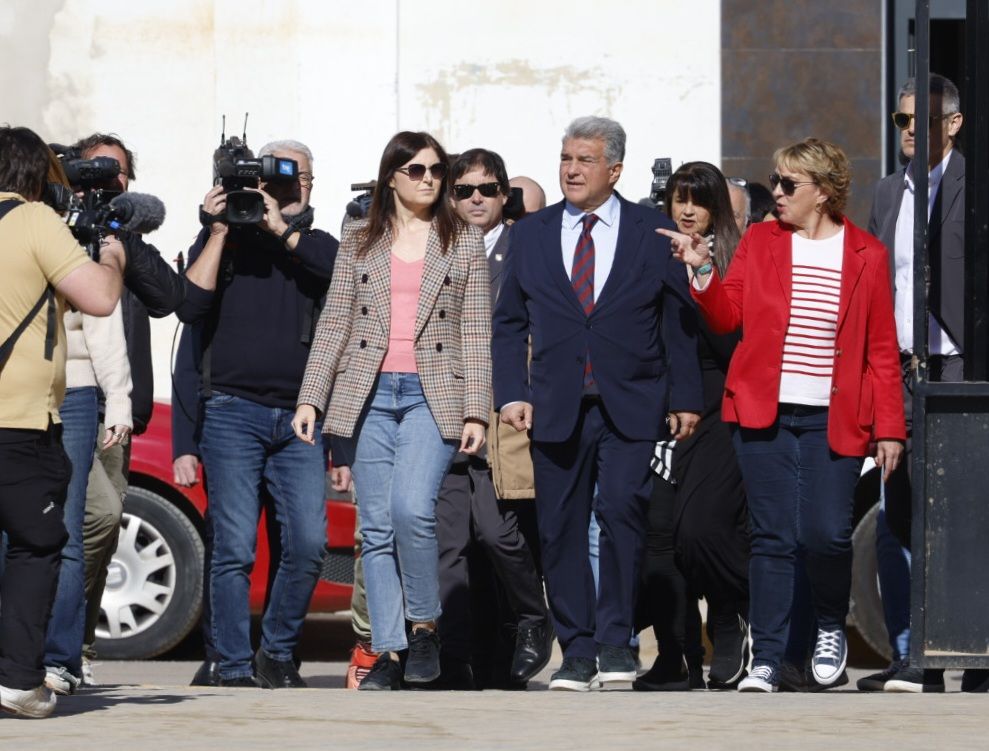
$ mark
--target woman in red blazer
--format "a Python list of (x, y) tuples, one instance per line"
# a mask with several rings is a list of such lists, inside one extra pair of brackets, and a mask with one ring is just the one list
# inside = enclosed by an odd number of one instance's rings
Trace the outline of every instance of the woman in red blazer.
[(842, 677), (848, 652), (844, 629), (851, 579), (851, 525), (854, 487), (872, 443), (886, 479), (900, 461), (905, 435), (898, 352), (886, 249), (875, 239), (842, 215), (851, 182), (849, 160), (837, 146), (814, 138), (776, 151), (776, 171), (770, 177), (780, 221), (753, 225), (744, 236), (725, 279), (718, 277), (701, 237), (671, 234), (676, 254), (688, 267), (693, 294), (709, 326), (717, 333), (744, 330), (727, 373), (722, 410), (723, 420), (737, 424), (733, 437), (747, 493), (752, 528), (750, 573), (753, 668), (738, 690), (775, 692), (779, 684), (779, 669), (787, 638), (797, 556), (805, 561), (819, 628), (811, 667), (815, 681), (823, 686), (833, 685)]

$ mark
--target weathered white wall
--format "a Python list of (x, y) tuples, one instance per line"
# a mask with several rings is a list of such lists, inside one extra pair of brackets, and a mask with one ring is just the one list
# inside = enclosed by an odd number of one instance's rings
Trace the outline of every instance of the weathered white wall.
[[(689, 159), (720, 161), (719, 0), (621, 0), (617, 2), (506, 0), (478, 5), (456, 0), (365, 0), (361, 3), (320, 0), (5, 0), (0, 5), (0, 36), (5, 62), (0, 68), (0, 121), (31, 126), (50, 141), (68, 142), (96, 130), (118, 132), (137, 154), (138, 179), (131, 189), (159, 195), (168, 207), (168, 220), (152, 239), (169, 261), (188, 247), (197, 230), (197, 206), (211, 183), (211, 155), (219, 139), (221, 114), (227, 114), (228, 133), (239, 133), (244, 111), (249, 111), (248, 142), (255, 149), (270, 139), (292, 137), (310, 144), (315, 156), (317, 224), (337, 233), (351, 184), (373, 178), (384, 142), (398, 129), (431, 130), (451, 153), (480, 145), (502, 153), (511, 174), (528, 174), (544, 185), (551, 201), (559, 198), (556, 174), (560, 133), (571, 118), (586, 114), (610, 115), (623, 123), (629, 135), (625, 174), (618, 188), (634, 200), (648, 193), (654, 156), (672, 156), (675, 165)], [(169, 397), (168, 367), (174, 317), (155, 325), (156, 393)]]

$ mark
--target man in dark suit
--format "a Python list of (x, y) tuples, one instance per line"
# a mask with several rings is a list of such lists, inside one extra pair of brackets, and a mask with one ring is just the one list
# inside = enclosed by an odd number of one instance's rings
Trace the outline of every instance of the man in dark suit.
[[(930, 125), (928, 175), (929, 259), (931, 268), (928, 379), (936, 381), (963, 381), (965, 157), (954, 148), (963, 121), (958, 90), (948, 78), (930, 74)], [(888, 669), (859, 680), (859, 690), (902, 692), (944, 692), (943, 671), (911, 668), (908, 660), (910, 608), (909, 563), (911, 498), (910, 461), (903, 461), (885, 486), (885, 506), (877, 521), (877, 550), (885, 613), (894, 660)], [(914, 353), (913, 330), (914, 195), (917, 167), (915, 163), (915, 79), (908, 80), (898, 92), (898, 110), (891, 116), (900, 133), (901, 150), (909, 164), (876, 184), (868, 229), (887, 246), (893, 278), (895, 316), (903, 370), (904, 394), (908, 431), (911, 423), (911, 360)], [(963, 688), (974, 688), (982, 671), (966, 671)]]
[[(495, 314), (493, 338), (495, 404), (500, 406), (501, 420), (521, 431), (531, 429), (543, 567), (554, 623), (565, 657), (549, 688), (584, 691), (610, 681), (633, 681), (636, 663), (628, 646), (646, 527), (646, 508), (651, 489), (649, 462), (656, 441), (671, 436), (681, 440), (692, 433), (703, 403), (696, 339), (697, 318), (683, 270), (672, 257), (668, 241), (654, 231), (673, 224), (658, 212), (629, 203), (614, 192), (624, 158), (625, 132), (616, 121), (588, 116), (571, 122), (563, 138), (559, 175), (565, 200), (513, 225), (508, 261)], [(595, 482), (600, 492), (594, 510), (600, 526), (600, 595), (596, 595), (588, 554), (588, 530)], [(530, 334), (532, 341), (531, 366), (526, 355)]]
[[(486, 453), (486, 446), (476, 457), (458, 453), (438, 495), (436, 510), (441, 602), (443, 609), (439, 624), (442, 646), (443, 688), (472, 688), (471, 671), (478, 687), (524, 687), (526, 681), (546, 666), (551, 652), (551, 634), (542, 583), (531, 553), (520, 531), (515, 508), (497, 497)], [(450, 169), (451, 201), (459, 218), (482, 229), (488, 261), (492, 307), (496, 302), (501, 284), (510, 229), (503, 223), (503, 211), (510, 189), (506, 168), (499, 154), (483, 149), (472, 149), (459, 154)], [(483, 580), (491, 567), (501, 586), (497, 590), (503, 597), (517, 631), (514, 645), (508, 647), (507, 659), (499, 659), (500, 626), (504, 621), (491, 587), (485, 588)], [(475, 539), (491, 566), (484, 566), (485, 560), (471, 554)], [(482, 607), (487, 618), (479, 618), (479, 611)]]

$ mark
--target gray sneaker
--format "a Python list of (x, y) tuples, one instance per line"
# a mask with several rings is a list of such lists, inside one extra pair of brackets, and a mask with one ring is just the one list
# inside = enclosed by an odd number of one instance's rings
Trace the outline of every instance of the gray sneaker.
[(581, 657), (564, 657), (561, 667), (552, 676), (548, 688), (552, 690), (563, 690), (585, 692), (600, 686), (595, 660)]
[(750, 674), (739, 682), (737, 689), (740, 692), (761, 692), (770, 693), (777, 692), (779, 687), (779, 672), (774, 666), (766, 664), (755, 665)]
[(47, 717), (52, 714), (57, 702), (57, 698), (53, 692), (44, 685), (28, 690), (22, 690), (10, 688), (0, 685), (0, 704), (3, 710), (19, 716), (38, 719)]
[(50, 689), (56, 693), (64, 696), (74, 694), (82, 681), (67, 669), (63, 667), (45, 666), (46, 674), (44, 684)]
[(816, 645), (812, 659), (812, 673), (815, 680), (822, 686), (830, 686), (839, 680), (846, 667), (848, 649), (846, 637), (842, 628), (831, 631), (818, 629)]

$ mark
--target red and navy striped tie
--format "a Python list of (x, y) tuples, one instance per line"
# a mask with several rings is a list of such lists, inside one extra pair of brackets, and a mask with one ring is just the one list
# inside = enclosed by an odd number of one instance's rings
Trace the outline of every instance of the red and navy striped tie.
[[(594, 283), (595, 249), (592, 230), (599, 218), (596, 214), (585, 214), (582, 218), (583, 228), (575, 250), (571, 276), (571, 283), (585, 314), (589, 316), (594, 309)], [(586, 388), (594, 383), (591, 366), (589, 350), (586, 355), (584, 374), (584, 387)]]

